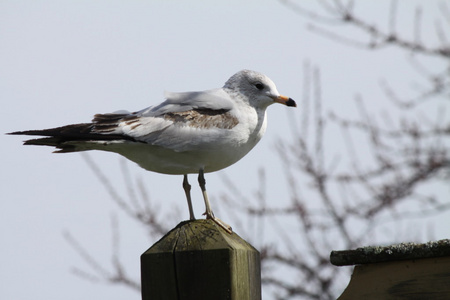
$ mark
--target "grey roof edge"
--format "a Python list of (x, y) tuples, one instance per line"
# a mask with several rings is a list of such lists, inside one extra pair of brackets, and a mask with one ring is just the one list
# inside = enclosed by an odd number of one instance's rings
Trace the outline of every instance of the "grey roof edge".
[(419, 244), (417, 243), (403, 243), (386, 246), (371, 246), (359, 248), (352, 250), (332, 251), (330, 255), (330, 261), (333, 265), (340, 266), (377, 263), (390, 261), (394, 261), (429, 258), (436, 257), (450, 256), (450, 239), (444, 239), (442, 240)]

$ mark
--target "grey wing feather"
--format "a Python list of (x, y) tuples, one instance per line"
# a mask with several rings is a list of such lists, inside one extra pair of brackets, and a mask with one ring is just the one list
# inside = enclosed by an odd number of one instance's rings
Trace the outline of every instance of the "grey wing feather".
[(169, 113), (188, 111), (194, 109), (200, 109), (223, 110), (227, 111), (233, 109), (233, 104), (227, 92), (226, 92), (222, 88), (199, 92), (184, 92), (180, 93), (166, 92), (165, 95), (166, 100), (159, 105), (150, 107), (138, 112), (139, 116), (157, 116)]
[[(196, 110), (212, 111), (216, 114), (224, 114), (233, 108), (233, 103), (227, 93), (222, 89), (216, 89), (202, 92), (170, 93), (166, 93), (166, 101), (156, 106), (152, 106), (137, 112), (131, 113), (124, 111), (120, 111), (113, 113), (95, 115), (91, 123), (70, 125), (51, 129), (34, 131), (16, 132), (12, 134), (39, 135), (48, 136), (49, 138), (30, 140), (27, 144), (55, 146), (63, 152), (80, 151), (71, 144), (86, 142), (124, 140), (147, 143), (175, 149), (184, 149), (197, 138), (198, 131), (182, 127), (178, 131), (170, 127), (175, 123), (173, 114)], [(236, 124), (229, 124), (218, 119), (220, 125), (233, 126)], [(190, 134), (189, 139), (180, 139), (180, 135), (185, 137)], [(167, 119), (167, 115), (172, 116)]]

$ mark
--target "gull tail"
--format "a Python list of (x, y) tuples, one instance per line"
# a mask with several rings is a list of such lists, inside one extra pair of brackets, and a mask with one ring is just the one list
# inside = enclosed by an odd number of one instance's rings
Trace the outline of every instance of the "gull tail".
[(28, 135), (45, 136), (42, 138), (32, 139), (24, 141), (24, 145), (29, 145), (52, 146), (59, 149), (53, 152), (57, 153), (77, 152), (94, 149), (94, 147), (89, 147), (89, 144), (97, 144), (102, 141), (125, 140), (135, 140), (130, 137), (118, 134), (97, 133), (94, 130), (96, 123), (84, 123), (80, 124), (74, 124), (55, 128), (40, 130), (32, 130), (12, 132), (7, 134), (14, 135)]

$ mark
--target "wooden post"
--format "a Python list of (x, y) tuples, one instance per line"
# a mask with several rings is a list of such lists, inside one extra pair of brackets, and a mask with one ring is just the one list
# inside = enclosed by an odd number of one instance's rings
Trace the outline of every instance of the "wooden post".
[(403, 243), (386, 246), (365, 247), (352, 250), (332, 251), (330, 258), (331, 263), (337, 266), (355, 265), (351, 279), (349, 284), (338, 300), (362, 299), (367, 300), (390, 299), (450, 299), (450, 271), (450, 240), (446, 239), (422, 244), (410, 243)]
[(438, 257), (413, 260), (404, 260), (355, 266), (351, 277), (351, 281), (338, 300), (344, 300), (361, 299), (368, 300), (391, 299), (432, 299), (436, 300), (441, 299), (449, 299), (450, 291), (450, 257)]
[(142, 300), (194, 300), (209, 299), (220, 300), (224, 299), (235, 300), (261, 300), (261, 285), (260, 256), (258, 251), (235, 233), (230, 234), (211, 220), (196, 220), (182, 222), (141, 255), (141, 266)]

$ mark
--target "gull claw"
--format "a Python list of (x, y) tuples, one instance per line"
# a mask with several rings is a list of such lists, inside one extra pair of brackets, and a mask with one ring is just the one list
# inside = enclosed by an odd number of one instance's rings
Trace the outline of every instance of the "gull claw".
[(206, 215), (206, 219), (209, 219), (213, 221), (218, 225), (224, 229), (227, 233), (231, 234), (233, 233), (232, 228), (232, 227), (220, 219), (216, 217), (212, 214), (207, 214), (205, 211), (204, 215)]

